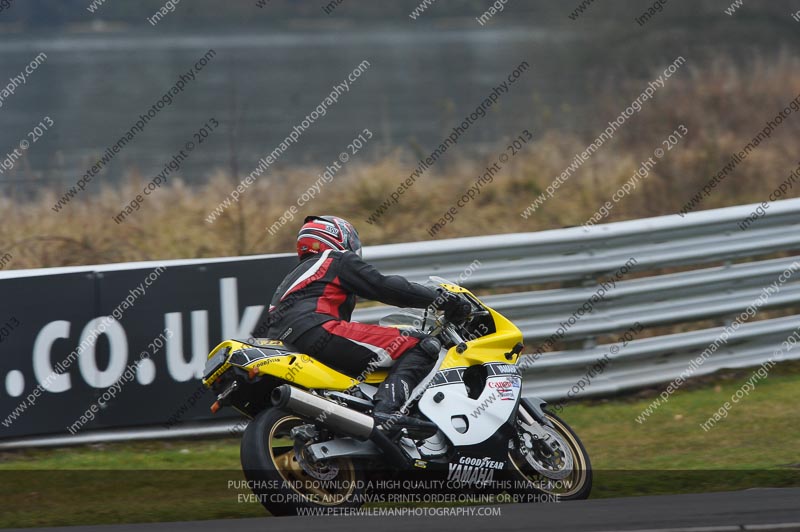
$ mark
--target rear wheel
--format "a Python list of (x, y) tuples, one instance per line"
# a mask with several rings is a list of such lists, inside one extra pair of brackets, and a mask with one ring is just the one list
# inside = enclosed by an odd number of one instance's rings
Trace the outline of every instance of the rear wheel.
[[(522, 414), (518, 414), (517, 427), (517, 437), (510, 442), (508, 455), (513, 477), (517, 486), (525, 486), (524, 491), (548, 495), (559, 500), (576, 500), (588, 498), (592, 485), (592, 471), (589, 457), (582, 443), (576, 434), (560, 417), (545, 411), (545, 415), (553, 427), (542, 425), (544, 437), (525, 429), (525, 423), (520, 421)], [(520, 409), (525, 408), (524, 404), (520, 404)]]
[(270, 409), (260, 413), (248, 426), (241, 441), (240, 456), (244, 473), (252, 490), (264, 507), (274, 515), (295, 515), (300, 508), (316, 509), (355, 508), (363, 504), (364, 487), (363, 476), (353, 459), (341, 458), (315, 463), (304, 452), (305, 443), (294, 441), (291, 432), (293, 428), (309, 424), (306, 420), (280, 409)]

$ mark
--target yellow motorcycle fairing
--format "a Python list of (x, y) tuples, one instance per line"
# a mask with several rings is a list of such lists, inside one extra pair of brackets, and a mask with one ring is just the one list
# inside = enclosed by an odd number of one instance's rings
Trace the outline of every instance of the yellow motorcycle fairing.
[[(478, 365), (494, 362), (513, 364), (517, 362), (519, 355), (511, 352), (514, 346), (523, 341), (523, 336), (520, 330), (509, 320), (493, 309), (481, 303), (484, 308), (489, 312), (495, 327), (495, 332), (465, 342), (468, 349), (459, 355), (453, 347), (449, 350), (439, 370)], [(448, 284), (440, 285), (450, 292), (466, 294), (476, 301), (481, 301), (467, 289), (456, 285)]]
[[(357, 380), (342, 373), (305, 354), (287, 351), (282, 341), (269, 339), (255, 339), (252, 344), (229, 339), (221, 343), (210, 353), (209, 358), (229, 348), (229, 354), (224, 364), (202, 381), (208, 387), (232, 366), (242, 368), (253, 377), (260, 375), (269, 375), (307, 389), (325, 389), (337, 391), (343, 391), (359, 384)], [(376, 371), (365, 376), (364, 382), (374, 384), (382, 382), (386, 378), (387, 371)]]
[(458, 367), (467, 367), (494, 362), (500, 362), (508, 364), (515, 364), (519, 355), (512, 352), (512, 347), (523, 340), (522, 332), (512, 323), (492, 309), (488, 309), (494, 321), (496, 328), (495, 332), (472, 340), (466, 341), (467, 349), (459, 355), (454, 347), (449, 350), (439, 369), (448, 369)]

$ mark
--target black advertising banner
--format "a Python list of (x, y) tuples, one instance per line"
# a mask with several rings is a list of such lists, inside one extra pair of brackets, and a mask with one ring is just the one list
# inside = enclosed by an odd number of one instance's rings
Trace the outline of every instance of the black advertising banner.
[[(177, 423), (210, 419), (211, 393), (204, 392), (199, 380), (208, 351), (225, 338), (250, 338), (281, 279), (297, 263), (294, 256), (277, 256), (265, 258), (156, 264), (105, 267), (101, 270), (0, 279), (0, 440), (25, 436), (78, 434), (84, 430), (144, 426), (172, 426)], [(224, 411), (218, 417), (235, 415)]]

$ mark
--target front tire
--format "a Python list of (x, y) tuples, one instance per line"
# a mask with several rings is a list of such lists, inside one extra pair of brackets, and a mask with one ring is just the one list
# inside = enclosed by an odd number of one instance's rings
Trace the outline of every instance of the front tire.
[(296, 515), (301, 508), (323, 513), (338, 508), (357, 508), (363, 504), (364, 487), (363, 474), (352, 459), (339, 458), (323, 464), (312, 464), (297, 453), (290, 431), (294, 427), (307, 424), (307, 420), (280, 409), (271, 408), (262, 412), (247, 426), (241, 442), (240, 457), (243, 471), (251, 489), (265, 508), (275, 516)]
[[(525, 443), (526, 439), (530, 442), (521, 428), (519, 436), (510, 445), (508, 456), (514, 480), (528, 485), (526, 491), (545, 495), (559, 501), (570, 500), (579, 500), (588, 498), (592, 487), (592, 467), (588, 454), (576, 433), (558, 416), (550, 412), (544, 412), (552, 427), (543, 425), (544, 430), (555, 440), (558, 451), (547, 456), (550, 451), (549, 447), (544, 454), (537, 446), (544, 445), (540, 442), (534, 442), (531, 450)], [(520, 409), (525, 408), (521, 403)]]

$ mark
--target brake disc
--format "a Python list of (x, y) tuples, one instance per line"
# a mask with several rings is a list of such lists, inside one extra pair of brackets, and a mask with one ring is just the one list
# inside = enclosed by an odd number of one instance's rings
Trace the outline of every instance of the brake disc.
[(544, 440), (540, 438), (536, 439), (527, 431), (520, 433), (521, 439), (520, 454), (522, 454), (528, 464), (544, 477), (555, 480), (560, 480), (568, 477), (572, 472), (574, 460), (569, 446), (560, 434), (550, 427), (545, 426), (541, 427), (551, 438)]
[(313, 462), (307, 458), (307, 448), (312, 442), (307, 442), (295, 441), (294, 449), (296, 458), (298, 463), (305, 473), (317, 480), (325, 481), (334, 479), (338, 475), (340, 470), (337, 465), (329, 462)]

